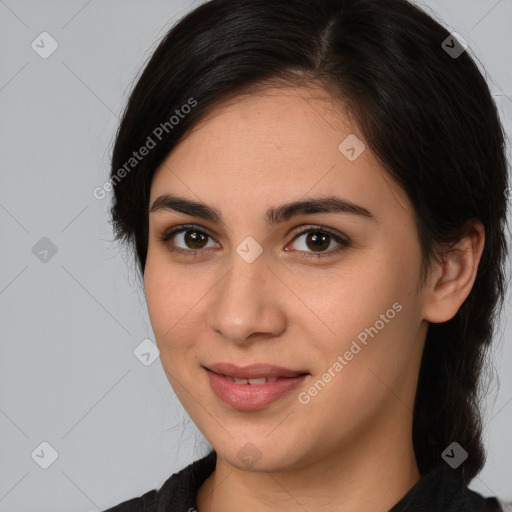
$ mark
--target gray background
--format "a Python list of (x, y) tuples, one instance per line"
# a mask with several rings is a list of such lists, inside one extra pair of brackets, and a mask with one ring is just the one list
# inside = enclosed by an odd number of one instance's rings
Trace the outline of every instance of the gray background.
[[(108, 179), (110, 151), (119, 116), (138, 71), (172, 23), (198, 3), (184, 0), (122, 1), (0, 1), (0, 91), (1, 149), (0, 220), (3, 248), (0, 269), (0, 302), (2, 339), (0, 365), (0, 512), (80, 512), (101, 510), (160, 486), (171, 474), (208, 452), (208, 446), (174, 396), (158, 358), (146, 367), (133, 352), (146, 337), (154, 341), (144, 301), (131, 259), (113, 244), (107, 209), (111, 195), (100, 201), (91, 192)], [(510, 138), (512, 134), (512, 0), (440, 0), (421, 3), (438, 14), (444, 25), (462, 35), (483, 64)], [(470, 488), (482, 493), (512, 500), (512, 371), (511, 331), (506, 321), (512, 314), (509, 294), (493, 356), (496, 370), (485, 398), (487, 464)], [(30, 45), (45, 30), (59, 43), (56, 51), (44, 60)], [(40, 443), (48, 442), (59, 455), (46, 470), (39, 465), (51, 462), (51, 450)], [(53, 253), (43, 236), (49, 239), (58, 252)], [(45, 39), (45, 51), (50, 48), (50, 39)]]

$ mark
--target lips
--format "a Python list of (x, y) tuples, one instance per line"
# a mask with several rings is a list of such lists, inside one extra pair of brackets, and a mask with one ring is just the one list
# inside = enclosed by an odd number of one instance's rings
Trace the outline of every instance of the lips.
[(303, 385), (310, 375), (308, 372), (299, 371), (267, 364), (258, 364), (242, 367), (227, 363), (218, 363), (204, 367), (212, 390), (223, 403), (233, 409), (245, 411), (252, 411), (265, 408), (275, 401), (289, 397), (294, 390)]
[(240, 367), (230, 363), (217, 363), (206, 366), (207, 369), (219, 375), (224, 376), (233, 382), (240, 383), (247, 383), (256, 385), (274, 381), (279, 378), (291, 378), (307, 374), (309, 372), (291, 369), (263, 363)]

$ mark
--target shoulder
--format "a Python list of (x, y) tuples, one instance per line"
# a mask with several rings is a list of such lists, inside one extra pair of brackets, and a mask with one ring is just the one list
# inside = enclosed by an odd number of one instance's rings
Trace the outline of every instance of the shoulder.
[(512, 512), (512, 502), (507, 502), (496, 497), (485, 497), (467, 488), (461, 497), (460, 504), (463, 505), (460, 509), (470, 512)]
[(512, 512), (512, 501), (507, 501), (507, 502), (498, 498), (496, 498), (496, 500), (501, 508), (502, 511), (505, 512)]
[(446, 510), (465, 512), (512, 512), (511, 504), (499, 499), (497, 496), (484, 496), (473, 490), (464, 481), (461, 471), (450, 468), (448, 464), (440, 464), (441, 486), (436, 490), (446, 497), (445, 504)]
[(157, 489), (151, 490), (138, 497), (130, 499), (103, 511), (104, 512), (156, 512), (158, 503), (159, 495)]
[(101, 512), (155, 512), (164, 510), (181, 511), (187, 511), (194, 510), (194, 505), (197, 491), (207, 477), (214, 471), (216, 463), (216, 452), (212, 451), (201, 459), (197, 460), (178, 472), (171, 475), (163, 484), (160, 488), (151, 490), (138, 497), (133, 498), (123, 502), (113, 507), (104, 510)]

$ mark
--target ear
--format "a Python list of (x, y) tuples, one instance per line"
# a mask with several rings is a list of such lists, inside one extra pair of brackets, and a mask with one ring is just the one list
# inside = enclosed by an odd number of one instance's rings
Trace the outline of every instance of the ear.
[(476, 278), (478, 267), (483, 251), (485, 240), (485, 231), (481, 222), (473, 219), (469, 221), (469, 225), (463, 238), (452, 247), (448, 252), (443, 254), (442, 263), (434, 263), (430, 274), (422, 313), (425, 320), (435, 323), (442, 323), (453, 318), (469, 294)]

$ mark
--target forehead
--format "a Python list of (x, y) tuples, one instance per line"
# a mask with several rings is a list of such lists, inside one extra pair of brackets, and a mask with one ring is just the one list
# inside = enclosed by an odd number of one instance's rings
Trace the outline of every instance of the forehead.
[[(354, 201), (368, 204), (385, 203), (385, 199), (396, 201), (397, 196), (406, 201), (405, 195), (387, 174), (369, 149), (360, 131), (350, 118), (343, 104), (335, 100), (323, 89), (315, 87), (276, 87), (238, 96), (219, 106), (199, 122), (181, 141), (167, 157), (154, 175), (151, 190), (151, 201), (157, 196), (171, 191), (207, 202), (222, 202), (235, 194), (247, 205), (276, 204), (278, 199), (297, 199), (309, 195), (341, 194)], [(356, 152), (346, 153), (347, 145), (352, 147)]]
[(280, 147), (287, 143), (295, 149), (303, 143), (324, 140), (327, 131), (335, 140), (345, 133), (353, 133), (357, 130), (349, 118), (349, 114), (344, 104), (336, 100), (323, 89), (317, 86), (286, 86), (282, 85), (243, 93), (215, 106), (193, 129), (182, 142), (196, 143), (199, 139), (204, 144), (210, 141), (217, 143), (235, 140), (247, 147), (257, 144), (264, 147)]

